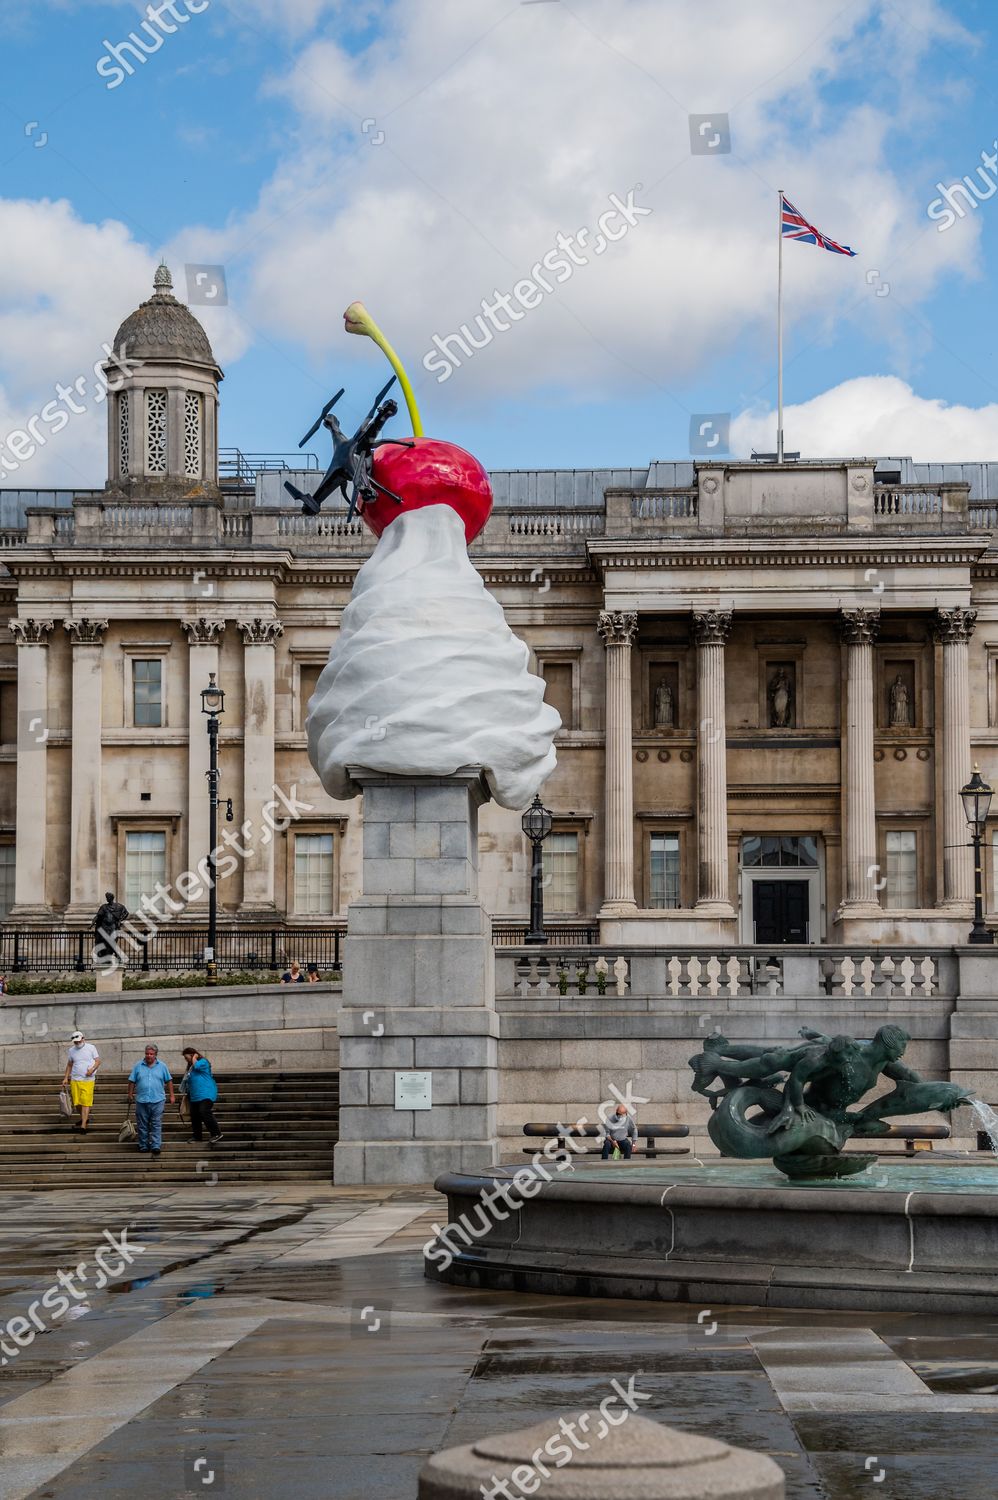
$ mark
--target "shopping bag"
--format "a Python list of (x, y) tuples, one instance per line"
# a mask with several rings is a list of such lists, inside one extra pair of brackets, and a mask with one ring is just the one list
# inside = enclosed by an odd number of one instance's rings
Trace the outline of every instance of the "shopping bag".
[(65, 1116), (72, 1116), (73, 1110), (69, 1092), (66, 1088), (61, 1088), (58, 1097), (60, 1111)]
[(613, 1147), (612, 1160), (616, 1161), (622, 1159), (622, 1153), (619, 1145), (615, 1142)]
[(119, 1143), (126, 1143), (132, 1140), (136, 1137), (136, 1129), (131, 1118), (131, 1110), (129, 1108), (118, 1134), (118, 1139)]

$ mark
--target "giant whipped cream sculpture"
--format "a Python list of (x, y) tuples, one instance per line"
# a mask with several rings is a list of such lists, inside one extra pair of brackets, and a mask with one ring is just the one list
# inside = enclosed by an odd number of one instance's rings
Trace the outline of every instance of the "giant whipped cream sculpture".
[[(396, 354), (361, 303), (352, 303), (345, 315), (347, 331), (369, 336), (383, 349), (395, 371), (355, 436), (347, 439), (332, 411), (343, 390), (331, 399), (299, 447), (323, 425), (333, 434), (333, 461), (313, 496), (285, 484), (307, 514), (316, 514), (326, 496), (338, 489), (379, 540), (373, 553), (360, 569), (336, 639), (308, 707), (306, 722), (310, 760), (328, 794), (340, 800), (359, 793), (349, 768), (399, 775), (448, 776), (467, 766), (482, 766), (493, 798), (506, 808), (523, 809), (555, 766), (553, 739), (561, 723), (558, 713), (543, 701), (544, 683), (528, 670), (528, 648), (510, 632), (499, 603), (487, 592), (466, 551), (492, 512), (492, 495), (487, 473), (473, 456), (453, 444), (425, 437), (411, 387)], [(382, 428), (399, 409), (386, 395), (397, 377), (405, 395), (414, 436), (399, 440), (381, 437)]]

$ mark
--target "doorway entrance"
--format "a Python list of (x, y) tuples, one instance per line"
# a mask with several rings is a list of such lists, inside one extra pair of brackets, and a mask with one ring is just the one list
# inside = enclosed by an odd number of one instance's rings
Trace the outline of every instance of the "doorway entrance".
[(752, 882), (753, 916), (756, 943), (767, 946), (789, 943), (807, 943), (809, 939), (809, 885), (806, 880), (794, 879), (762, 880)]
[(743, 837), (741, 847), (741, 933), (743, 941), (768, 947), (786, 944), (804, 944), (822, 941), (822, 872), (817, 838), (809, 835), (751, 835)]

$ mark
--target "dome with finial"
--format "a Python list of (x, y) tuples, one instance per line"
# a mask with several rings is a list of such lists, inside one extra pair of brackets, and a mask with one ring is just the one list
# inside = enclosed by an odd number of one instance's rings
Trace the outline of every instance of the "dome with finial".
[(212, 365), (216, 363), (208, 338), (203, 327), (186, 306), (174, 297), (171, 273), (165, 263), (161, 263), (155, 273), (153, 295), (126, 318), (117, 331), (112, 348), (116, 352), (126, 345), (125, 355), (131, 361), (153, 358), (183, 360)]

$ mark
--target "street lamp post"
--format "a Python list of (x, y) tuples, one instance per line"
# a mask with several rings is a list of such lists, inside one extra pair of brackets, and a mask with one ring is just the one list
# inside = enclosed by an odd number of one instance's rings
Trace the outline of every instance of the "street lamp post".
[(528, 944), (547, 944), (543, 923), (543, 860), (542, 849), (543, 841), (551, 831), (553, 820), (551, 813), (543, 806), (539, 794), (535, 794), (533, 802), (528, 810), (522, 815), (521, 826), (525, 835), (530, 841), (532, 850), (531, 869), (530, 926), (524, 940)]
[(973, 925), (967, 941), (972, 944), (993, 944), (995, 938), (984, 922), (982, 846), (993, 790), (980, 776), (979, 769), (975, 763), (971, 779), (960, 793), (967, 821), (971, 832), (974, 857), (975, 900)]
[(209, 852), (208, 856), (209, 892), (208, 936), (204, 952), (207, 985), (217, 985), (216, 953), (217, 923), (216, 860), (219, 769), (218, 764), (218, 747), (219, 717), (224, 711), (224, 691), (216, 685), (215, 672), (209, 672), (209, 686), (201, 691), (202, 711), (207, 717), (207, 729), (209, 740), (209, 768), (206, 774), (209, 792)]

